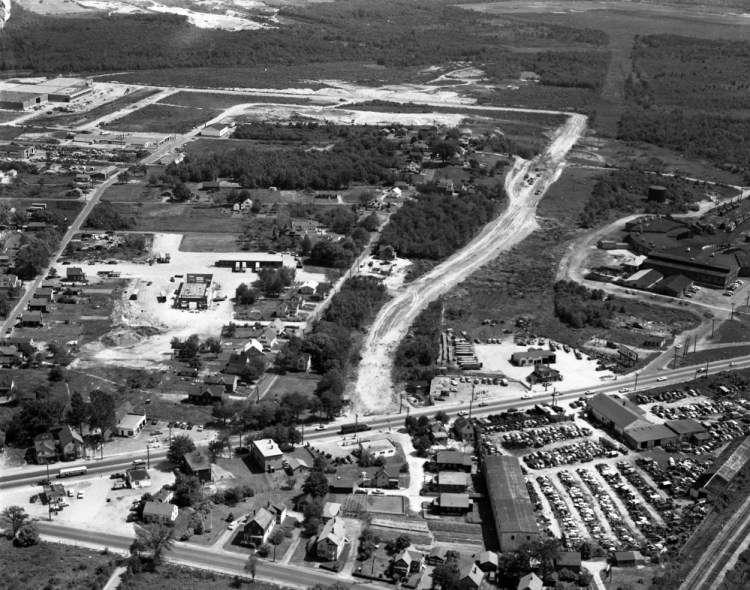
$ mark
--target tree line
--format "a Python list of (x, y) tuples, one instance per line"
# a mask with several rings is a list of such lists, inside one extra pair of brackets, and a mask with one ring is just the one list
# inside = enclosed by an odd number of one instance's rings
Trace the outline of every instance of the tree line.
[(442, 324), (443, 302), (439, 300), (430, 303), (416, 318), (406, 338), (400, 342), (395, 355), (395, 380), (400, 381), (423, 380), (431, 380), (435, 374), (435, 365), (439, 350), (439, 340)]
[(558, 281), (554, 287), (554, 309), (555, 315), (560, 321), (574, 329), (589, 327), (608, 328), (616, 311), (616, 304), (611, 300), (606, 300), (606, 294), (601, 289), (591, 290), (572, 281)]

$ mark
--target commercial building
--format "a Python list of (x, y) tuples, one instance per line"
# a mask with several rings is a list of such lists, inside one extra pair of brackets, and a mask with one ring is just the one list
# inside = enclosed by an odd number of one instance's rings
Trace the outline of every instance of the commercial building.
[(446, 471), (438, 474), (437, 479), (437, 488), (440, 493), (465, 493), (468, 484), (466, 472), (458, 472)]
[(665, 425), (661, 424), (647, 424), (649, 425), (630, 426), (625, 429), (624, 436), (626, 442), (631, 448), (638, 449), (648, 449), (657, 446), (664, 446), (678, 442), (678, 437), (675, 432)]
[(696, 436), (706, 432), (706, 428), (697, 421), (689, 418), (688, 419), (670, 420), (665, 421), (665, 425), (675, 433), (680, 441), (684, 441), (695, 440)]
[(524, 544), (538, 540), (540, 536), (533, 509), (519, 461), (516, 457), (494, 455), (485, 457), (484, 473), (501, 552), (516, 551)]
[(13, 143), (8, 144), (0, 145), (0, 157), (5, 157), (15, 159), (27, 159), (35, 154), (35, 146), (26, 146)]
[(694, 281), (693, 280), (681, 274), (673, 275), (665, 278), (656, 285), (654, 290), (659, 293), (673, 297), (680, 297), (684, 295), (687, 289), (694, 285)]
[(390, 440), (386, 439), (382, 439), (378, 440), (360, 442), (360, 449), (361, 451), (370, 453), (374, 457), (389, 457), (394, 456), (396, 452), (396, 448)]
[(472, 510), (472, 501), (468, 494), (452, 493), (442, 493), (433, 501), (433, 507), (437, 512), (445, 514), (463, 514)]
[(215, 266), (220, 267), (228, 267), (240, 272), (244, 272), (249, 269), (252, 272), (257, 272), (262, 269), (271, 268), (283, 268), (283, 256), (277, 254), (257, 253), (239, 254), (231, 258), (218, 259)]
[(556, 363), (556, 353), (553, 351), (532, 348), (526, 351), (518, 352), (511, 354), (511, 364), (518, 366), (530, 366), (542, 364), (550, 365)]
[(681, 274), (699, 284), (711, 287), (724, 288), (733, 282), (739, 276), (740, 266), (734, 256), (703, 252), (699, 254), (695, 252), (691, 253), (683, 248), (679, 255), (673, 252), (665, 253), (651, 252), (643, 263), (644, 268), (653, 269), (666, 276)]
[(48, 100), (47, 94), (33, 91), (0, 90), (0, 109), (21, 111), (30, 109), (38, 105), (45, 104)]
[(92, 92), (92, 83), (86, 80), (75, 78), (68, 78), (60, 77), (41, 81), (35, 78), (14, 80), (4, 83), (12, 86), (13, 91), (26, 92), (33, 92), (47, 95), (47, 99), (51, 102), (59, 102), (68, 103), (75, 99), (86, 95)]
[(146, 423), (146, 415), (128, 413), (123, 416), (115, 427), (115, 434), (119, 436), (128, 437), (136, 437), (144, 427)]
[(536, 365), (532, 373), (527, 378), (527, 380), (531, 385), (540, 383), (545, 384), (564, 380), (563, 379), (561, 372), (546, 365)]
[(212, 125), (204, 127), (200, 132), (200, 136), (215, 137), (223, 137), (229, 134), (231, 130), (230, 126), (226, 124), (217, 123)]
[(262, 439), (253, 442), (251, 453), (256, 462), (264, 471), (273, 472), (283, 468), (283, 454), (278, 445), (271, 439)]
[(207, 309), (211, 301), (213, 275), (209, 274), (187, 273), (185, 282), (180, 286), (177, 298), (177, 307), (184, 309)]

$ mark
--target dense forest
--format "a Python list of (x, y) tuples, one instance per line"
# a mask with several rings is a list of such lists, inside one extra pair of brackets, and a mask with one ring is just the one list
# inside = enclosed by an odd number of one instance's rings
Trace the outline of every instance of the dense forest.
[[(600, 178), (595, 185), (581, 215), (580, 225), (585, 228), (591, 228), (617, 214), (641, 212), (651, 213), (686, 212), (692, 203), (705, 198), (705, 192), (698, 183), (689, 181), (679, 177), (659, 176), (634, 169), (625, 169), (614, 171)], [(667, 203), (660, 203), (653, 201), (647, 201), (648, 187), (657, 184), (667, 188)]]
[(554, 308), (555, 314), (562, 322), (575, 329), (589, 326), (594, 327), (607, 328), (616, 310), (615, 303), (611, 301), (605, 301), (605, 293), (601, 290), (592, 291), (572, 281), (558, 281), (554, 287)]
[(414, 200), (407, 201), (402, 208), (392, 215), (389, 222), (383, 229), (380, 242), (394, 247), (400, 257), (439, 260), (446, 257), (464, 245), (487, 223), (496, 215), (500, 199), (504, 197), (503, 188), (497, 187), (498, 193), (483, 194), (479, 192), (458, 198), (444, 195), (423, 195)]
[(618, 137), (626, 141), (642, 141), (681, 152), (692, 158), (704, 159), (723, 169), (744, 174), (745, 179), (750, 179), (750, 152), (747, 148), (747, 139), (750, 135), (750, 123), (746, 116), (750, 83), (750, 41), (703, 39), (670, 35), (636, 36), (633, 51), (633, 71), (626, 81), (625, 90), (628, 106), (620, 121)]
[(394, 378), (398, 381), (431, 380), (435, 374), (435, 365), (439, 350), (439, 340), (442, 323), (443, 301), (439, 300), (430, 303), (426, 309), (421, 312), (414, 322), (406, 338), (399, 343), (394, 360), (395, 370)]
[[(600, 31), (507, 19), (463, 9), (446, 0), (421, 0), (417, 2), (351, 0), (351, 2), (282, 7), (278, 16), (284, 26), (250, 31), (223, 31), (197, 28), (188, 24), (186, 17), (166, 14), (97, 15), (70, 17), (40, 16), (16, 5), (0, 39), (0, 67), (4, 70), (32, 70), (38, 72), (58, 72), (109, 71), (178, 68), (290, 65), (304, 63), (367, 62), (389, 67), (410, 67), (461, 61), (487, 65), (493, 76), (517, 78), (521, 70), (540, 70), (542, 84), (595, 88), (599, 86), (603, 75), (598, 64), (608, 55), (597, 48), (607, 45), (607, 36)], [(556, 51), (512, 52), (505, 45), (558, 48), (568, 46), (585, 51)]]
[(302, 149), (294, 148), (271, 151), (266, 151), (244, 148), (206, 155), (190, 154), (179, 164), (170, 164), (165, 172), (177, 180), (195, 182), (210, 181), (220, 177), (234, 179), (244, 188), (267, 188), (273, 186), (283, 190), (305, 189), (324, 190), (335, 190), (347, 187), (350, 183), (377, 184), (393, 180), (391, 169), (397, 168), (399, 163), (392, 143), (378, 137), (373, 129), (373, 135), (344, 140), (335, 144), (330, 150)]

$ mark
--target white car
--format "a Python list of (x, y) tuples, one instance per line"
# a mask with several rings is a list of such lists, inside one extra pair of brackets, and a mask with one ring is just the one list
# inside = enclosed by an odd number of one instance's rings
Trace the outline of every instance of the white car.
[(523, 400), (531, 399), (532, 396), (529, 394), (525, 394), (520, 398)]
[(457, 413), (459, 417), (460, 416), (464, 416), (468, 414), (468, 412), (463, 410)]
[(619, 393), (625, 393), (631, 390), (629, 389), (631, 388), (625, 387), (618, 389)]
[(659, 377), (655, 380), (658, 382), (662, 382), (667, 380), (667, 377), (663, 376), (661, 377)]
[(314, 429), (317, 431), (321, 431), (326, 429), (325, 425), (324, 424), (320, 424)]
[(728, 366), (733, 367), (734, 365), (735, 367), (737, 363), (735, 362), (730, 362)]

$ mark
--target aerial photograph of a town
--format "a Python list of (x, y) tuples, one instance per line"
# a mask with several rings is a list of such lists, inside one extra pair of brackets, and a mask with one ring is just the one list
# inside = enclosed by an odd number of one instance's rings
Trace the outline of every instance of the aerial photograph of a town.
[(0, 0), (0, 590), (750, 590), (750, 0)]

